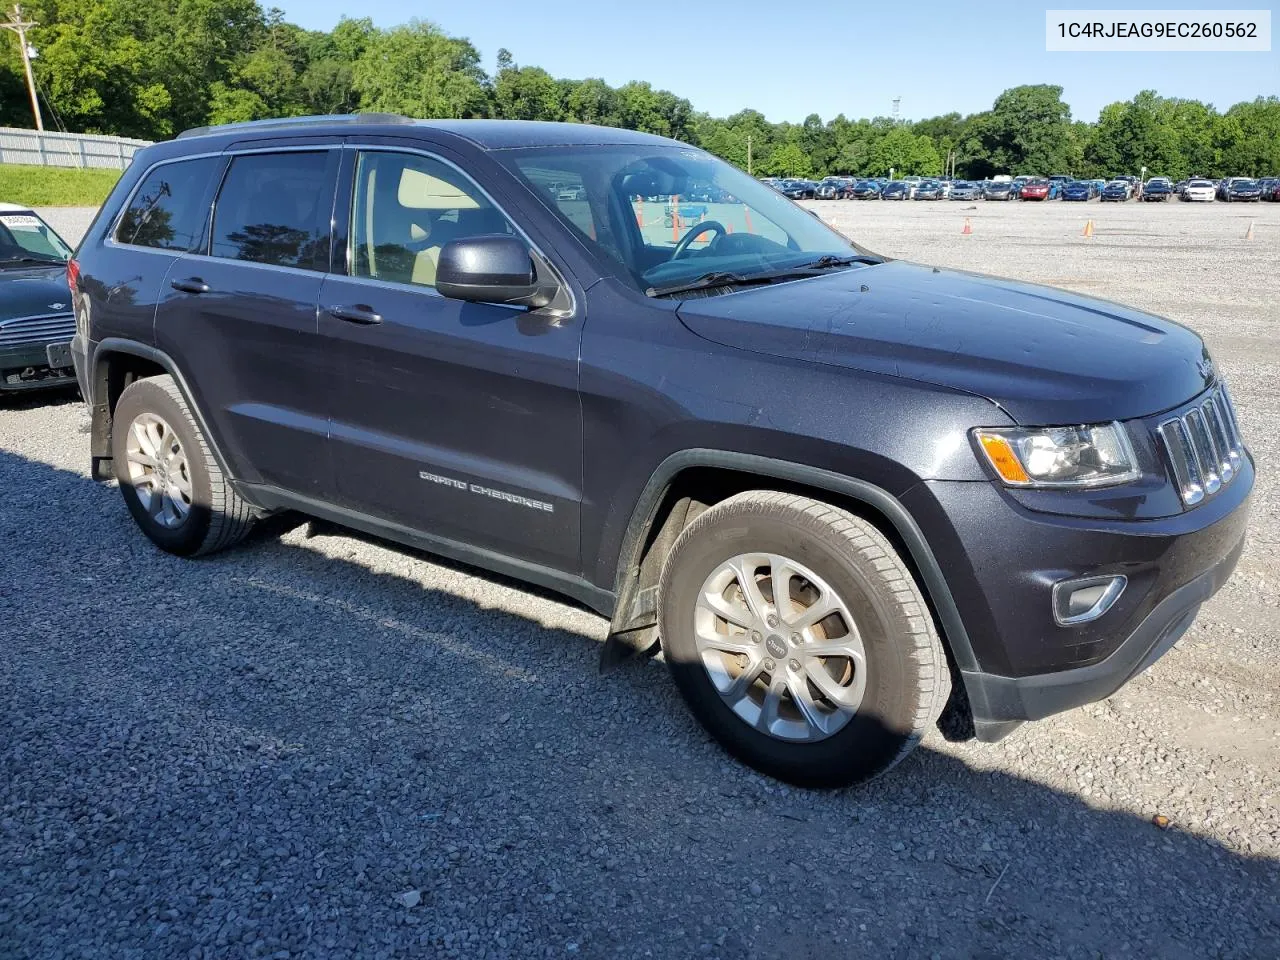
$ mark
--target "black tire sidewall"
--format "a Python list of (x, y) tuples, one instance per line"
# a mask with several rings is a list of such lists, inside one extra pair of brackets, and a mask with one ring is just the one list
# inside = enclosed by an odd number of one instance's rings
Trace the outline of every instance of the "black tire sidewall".
[[(200, 549), (209, 531), (212, 519), (210, 507), (212, 501), (211, 486), (200, 439), (186, 412), (161, 386), (147, 380), (140, 380), (131, 385), (121, 396), (113, 416), (112, 441), (113, 464), (123, 498), (131, 515), (148, 538), (163, 550), (181, 556), (191, 556)], [(128, 435), (135, 418), (144, 413), (152, 413), (162, 418), (176, 434), (186, 456), (192, 483), (192, 509), (185, 523), (175, 529), (164, 528), (148, 515), (128, 477), (127, 454)]]
[[(906, 740), (912, 736), (917, 712), (918, 678), (902, 636), (910, 625), (890, 586), (873, 566), (857, 557), (847, 540), (829, 530), (777, 516), (726, 517), (709, 525), (673, 555), (661, 602), (661, 632), (664, 655), (676, 683), (696, 716), (726, 749), (760, 771), (800, 785), (838, 787), (870, 778), (892, 764), (902, 753)], [(779, 553), (812, 569), (841, 596), (856, 619), (866, 652), (868, 677), (864, 703), (846, 726), (826, 739), (812, 743), (782, 741), (749, 727), (720, 697), (699, 658), (694, 638), (694, 611), (699, 589), (713, 570), (732, 556), (750, 552)]]

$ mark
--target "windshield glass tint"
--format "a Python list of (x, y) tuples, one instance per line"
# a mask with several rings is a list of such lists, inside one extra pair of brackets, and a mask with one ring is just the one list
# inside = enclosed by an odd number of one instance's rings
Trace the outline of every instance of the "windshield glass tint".
[[(698, 149), (645, 144), (609, 146), (575, 146), (495, 151), (495, 155), (523, 178), (545, 204), (586, 245), (621, 268), (616, 275), (641, 291), (684, 283), (716, 271), (749, 276), (807, 264), (824, 255), (847, 256), (863, 252), (799, 206), (734, 167)], [(555, 185), (570, 181), (582, 186), (572, 200), (565, 198)]]
[(69, 258), (71, 251), (63, 241), (38, 217), (30, 213), (0, 213), (0, 261), (25, 258), (62, 262)]

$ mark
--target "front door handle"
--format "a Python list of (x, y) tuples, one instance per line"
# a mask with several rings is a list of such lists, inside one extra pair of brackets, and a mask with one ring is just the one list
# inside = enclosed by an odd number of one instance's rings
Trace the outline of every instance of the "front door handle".
[(208, 292), (210, 288), (200, 277), (192, 277), (185, 279), (171, 281), (171, 286), (176, 290), (196, 294), (200, 294)]
[(383, 317), (366, 304), (358, 304), (352, 306), (336, 305), (326, 308), (326, 312), (334, 318), (359, 325), (374, 325), (382, 323)]

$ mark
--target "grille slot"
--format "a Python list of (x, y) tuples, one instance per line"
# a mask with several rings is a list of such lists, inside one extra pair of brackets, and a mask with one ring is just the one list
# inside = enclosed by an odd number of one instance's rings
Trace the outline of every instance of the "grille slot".
[(0, 348), (35, 343), (48, 343), (70, 341), (76, 331), (75, 320), (73, 314), (61, 314), (57, 315), (22, 318), (0, 322)]
[(1178, 417), (1163, 421), (1157, 428), (1157, 433), (1178, 485), (1181, 499), (1188, 506), (1193, 506), (1218, 492), (1238, 475), (1244, 451), (1244, 446), (1229, 396), (1224, 386), (1218, 386), (1204, 399)]

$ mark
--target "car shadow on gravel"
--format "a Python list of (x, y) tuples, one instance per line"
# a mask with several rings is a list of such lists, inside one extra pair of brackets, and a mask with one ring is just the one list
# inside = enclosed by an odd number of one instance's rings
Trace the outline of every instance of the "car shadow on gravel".
[(883, 779), (860, 789), (827, 793), (792, 790), (731, 763), (690, 720), (659, 663), (641, 660), (603, 678), (595, 670), (604, 623), (575, 607), (483, 580), (458, 589), (454, 566), (425, 571), (356, 539), (312, 545), (282, 525), (283, 537), (194, 562), (159, 553), (134, 527), (113, 487), (0, 450), (0, 636), (0, 955), (185, 957), (480, 956), (824, 957), (1272, 956), (1280, 931), (1280, 870), (1272, 859), (1241, 855), (1197, 834), (1153, 826), (1149, 811), (1106, 810), (1045, 784), (1052, 759), (999, 747), (926, 745)]

